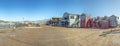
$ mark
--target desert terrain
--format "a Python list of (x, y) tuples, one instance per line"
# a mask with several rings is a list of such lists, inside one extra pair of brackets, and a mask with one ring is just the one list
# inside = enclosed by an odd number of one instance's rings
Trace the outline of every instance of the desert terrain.
[(101, 32), (112, 30), (110, 29), (98, 29), (82, 28), (70, 28), (60, 27), (44, 26), (43, 24), (43, 26), (35, 28), (36, 27), (29, 27), (23, 28), (13, 29), (15, 30), (11, 29), (1, 29), (0, 32), (0, 46), (120, 46), (120, 34), (108, 34), (105, 36), (99, 36), (103, 33)]

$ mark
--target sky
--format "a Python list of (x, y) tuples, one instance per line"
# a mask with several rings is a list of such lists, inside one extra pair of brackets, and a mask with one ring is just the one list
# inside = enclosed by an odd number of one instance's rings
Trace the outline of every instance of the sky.
[(65, 11), (66, 12), (76, 14), (80, 14), (84, 13), (89, 14), (93, 17), (100, 16), (109, 16), (115, 14), (113, 15), (120, 16), (120, 0), (0, 0), (0, 20), (13, 21), (21, 21), (26, 20), (33, 21), (37, 20), (50, 19), (51, 17), (58, 16), (62, 17)]

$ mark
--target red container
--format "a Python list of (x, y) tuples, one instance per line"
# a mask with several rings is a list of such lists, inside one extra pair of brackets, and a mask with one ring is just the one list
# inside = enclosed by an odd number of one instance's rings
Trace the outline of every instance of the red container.
[(92, 28), (93, 26), (93, 18), (90, 18), (87, 23), (87, 27), (88, 27)]
[(105, 29), (108, 28), (109, 28), (109, 21), (104, 20), (102, 21), (101, 22), (101, 28)]
[(87, 14), (82, 14), (81, 17), (81, 21), (80, 19), (81, 23), (80, 24), (82, 28), (86, 28), (88, 25), (88, 21), (90, 18), (90, 16), (85, 15)]
[(98, 22), (95, 22), (94, 25), (95, 28), (99, 28), (99, 26)]

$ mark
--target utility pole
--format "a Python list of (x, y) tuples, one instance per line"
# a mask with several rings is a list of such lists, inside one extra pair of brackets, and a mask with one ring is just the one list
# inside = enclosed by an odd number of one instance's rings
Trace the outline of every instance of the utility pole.
[(23, 20), (24, 26), (25, 28), (25, 21), (23, 16)]

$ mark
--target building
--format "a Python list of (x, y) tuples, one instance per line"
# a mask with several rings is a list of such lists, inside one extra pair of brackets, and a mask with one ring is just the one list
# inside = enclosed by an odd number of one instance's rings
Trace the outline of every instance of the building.
[(118, 23), (119, 28), (120, 26), (120, 17), (119, 16), (117, 21)]
[(73, 14), (65, 12), (62, 19), (61, 24), (62, 26), (71, 27), (79, 27), (79, 23), (80, 23), (79, 19), (79, 15), (77, 14)]
[(109, 17), (108, 16), (100, 17), (98, 17), (100, 16), (93, 18), (89, 15), (88, 14), (84, 14), (84, 13), (80, 15), (78, 14), (70, 14), (72, 13), (65, 12), (63, 15), (63, 17), (52, 17), (52, 19), (48, 21), (47, 21), (46, 25), (60, 26), (65, 27), (76, 27), (89, 28), (103, 28), (103, 29), (111, 27), (117, 27), (119, 25), (120, 27), (120, 20), (117, 16), (113, 15)]
[(117, 23), (118, 17), (114, 15), (113, 15), (109, 17), (109, 23), (110, 25), (108, 26), (113, 27), (117, 27), (118, 25), (118, 21)]

